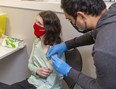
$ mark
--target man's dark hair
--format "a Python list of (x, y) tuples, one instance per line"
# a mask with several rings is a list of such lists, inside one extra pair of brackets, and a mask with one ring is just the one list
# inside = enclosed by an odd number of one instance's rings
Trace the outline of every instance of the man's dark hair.
[(56, 12), (50, 11), (42, 11), (44, 12), (41, 12), (38, 14), (42, 17), (45, 30), (46, 34), (45, 32), (44, 39), (44, 44), (47, 45), (52, 45), (60, 43), (62, 41), (60, 37), (61, 33), (61, 26), (60, 21), (58, 17), (55, 13)]
[(102, 11), (106, 8), (106, 6), (103, 0), (61, 0), (61, 7), (64, 11), (70, 15), (75, 18), (76, 16), (76, 12), (80, 11), (93, 16), (97, 16), (100, 15)]

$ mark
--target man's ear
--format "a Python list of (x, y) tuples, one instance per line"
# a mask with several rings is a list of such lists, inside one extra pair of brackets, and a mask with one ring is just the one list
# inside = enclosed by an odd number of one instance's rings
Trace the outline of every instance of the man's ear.
[(87, 17), (85, 13), (80, 11), (78, 11), (77, 14), (77, 16), (85, 20), (87, 19)]

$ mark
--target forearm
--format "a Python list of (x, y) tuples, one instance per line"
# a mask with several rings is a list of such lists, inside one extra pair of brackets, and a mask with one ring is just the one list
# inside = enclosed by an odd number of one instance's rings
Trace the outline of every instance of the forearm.
[(80, 72), (73, 69), (71, 69), (69, 73), (69, 77), (71, 78), (79, 85), (84, 89), (115, 89), (116, 85), (115, 86), (116, 82), (116, 81), (113, 80), (116, 80), (115, 76), (116, 72), (115, 70), (116, 64), (116, 57), (112, 55), (108, 52), (107, 54), (105, 50), (105, 52), (102, 51), (102, 53), (100, 48), (99, 50), (97, 49), (98, 50), (94, 52), (93, 55), (94, 64), (96, 68), (97, 71), (96, 72), (97, 78), (95, 79), (91, 77), (87, 76), (84, 74)]
[(65, 42), (68, 48), (69, 49), (81, 46), (89, 45), (94, 44), (95, 41), (94, 40), (91, 34), (92, 33), (88, 33), (83, 35), (79, 37), (77, 37), (75, 38)]
[(74, 70), (76, 69), (71, 69), (69, 73), (69, 77), (73, 79), (76, 83), (84, 89), (101, 89), (100, 86), (99, 86), (94, 78), (87, 76), (78, 71)]
[(30, 58), (28, 64), (28, 69), (31, 71), (32, 75), (37, 76), (35, 77), (39, 77), (38, 73), (37, 75), (37, 70), (41, 67), (36, 63), (37, 62), (32, 60), (37, 60), (34, 56), (30, 56)]
[(29, 63), (28, 65), (28, 69), (33, 73), (35, 74), (38, 68), (33, 65), (34, 64)]

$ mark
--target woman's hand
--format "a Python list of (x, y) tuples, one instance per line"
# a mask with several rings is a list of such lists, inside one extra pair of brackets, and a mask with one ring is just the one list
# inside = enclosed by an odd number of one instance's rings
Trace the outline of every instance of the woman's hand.
[(46, 67), (43, 67), (39, 68), (36, 72), (39, 76), (43, 77), (47, 77), (51, 74), (50, 73), (54, 72), (52, 71), (54, 70)]

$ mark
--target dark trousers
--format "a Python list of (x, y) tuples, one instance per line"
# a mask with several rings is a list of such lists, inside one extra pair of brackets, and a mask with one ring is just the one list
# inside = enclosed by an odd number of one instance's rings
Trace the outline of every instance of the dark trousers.
[(0, 89), (36, 89), (36, 87), (28, 83), (27, 79), (13, 84), (12, 85), (8, 85), (0, 82)]

